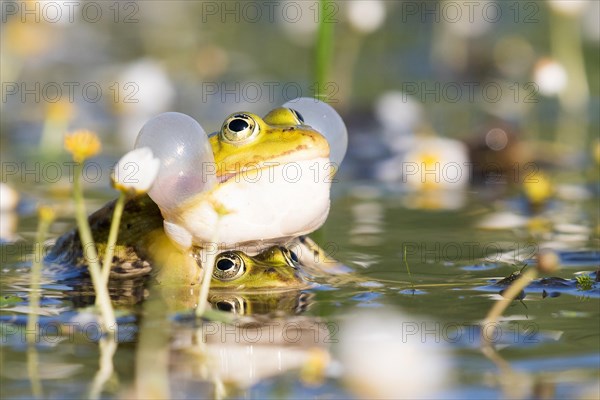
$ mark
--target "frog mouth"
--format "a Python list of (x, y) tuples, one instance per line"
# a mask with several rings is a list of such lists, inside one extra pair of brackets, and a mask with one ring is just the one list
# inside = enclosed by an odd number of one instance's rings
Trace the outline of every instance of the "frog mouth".
[(305, 162), (313, 161), (316, 163), (329, 163), (329, 154), (324, 152), (320, 149), (312, 148), (302, 145), (295, 149), (281, 154), (280, 156), (272, 158), (267, 161), (249, 162), (243, 165), (237, 164), (228, 167), (224, 165), (216, 168), (221, 173), (217, 176), (218, 182), (223, 183), (231, 180), (251, 182), (259, 180), (261, 176), (272, 174), (277, 170), (283, 169), (288, 165), (295, 164), (299, 165)]

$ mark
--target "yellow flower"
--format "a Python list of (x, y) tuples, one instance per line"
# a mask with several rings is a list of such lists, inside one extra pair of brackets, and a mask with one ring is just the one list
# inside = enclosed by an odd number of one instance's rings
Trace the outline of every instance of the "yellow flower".
[(51, 222), (55, 219), (56, 215), (55, 209), (51, 207), (46, 205), (40, 205), (38, 209), (38, 213), (40, 220), (44, 221), (45, 222)]
[(99, 153), (101, 149), (101, 144), (96, 134), (88, 130), (78, 130), (65, 136), (64, 142), (64, 146), (67, 151), (73, 155), (73, 160), (77, 162), (82, 162), (91, 157)]
[(308, 350), (308, 358), (301, 370), (301, 379), (306, 384), (315, 386), (320, 384), (324, 381), (327, 366), (331, 363), (331, 359), (330, 355), (324, 348), (314, 347)]
[(544, 173), (540, 173), (536, 176), (531, 178), (526, 179), (523, 183), (523, 190), (527, 198), (531, 204), (538, 205), (544, 204), (554, 193), (554, 188), (551, 181)]

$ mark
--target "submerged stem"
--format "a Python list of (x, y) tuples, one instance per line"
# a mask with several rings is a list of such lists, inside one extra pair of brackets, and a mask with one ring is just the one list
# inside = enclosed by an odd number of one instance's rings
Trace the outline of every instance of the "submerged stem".
[(532, 268), (526, 271), (506, 289), (506, 291), (502, 294), (503, 298), (495, 303), (488, 313), (483, 323), (482, 336), (482, 340), (484, 344), (489, 345), (488, 337), (494, 337), (493, 333), (489, 334), (485, 328), (492, 323), (493, 328), (508, 306), (531, 281), (537, 277), (537, 270)]
[(36, 339), (39, 337), (37, 333), (38, 315), (40, 311), (40, 287), (43, 253), (43, 244), (50, 225), (54, 217), (54, 213), (51, 209), (44, 207), (40, 207), (39, 214), (40, 217), (36, 236), (35, 251), (31, 269), (31, 288), (29, 300), (30, 312), (28, 316), (26, 328), (27, 333), (26, 338), (28, 344), (27, 359), (28, 375), (34, 397), (39, 398), (43, 398), (43, 392), (41, 382), (39, 375), (39, 363), (37, 350), (35, 349)]
[(32, 393), (34, 397), (40, 399), (44, 397), (43, 390), (39, 373), (39, 359), (37, 350), (33, 344), (29, 344), (27, 352), (27, 363), (28, 377), (31, 385)]
[(141, 320), (139, 324), (139, 336), (135, 358), (135, 390), (137, 399), (166, 399), (173, 398), (170, 390), (169, 373), (169, 340), (171, 336), (171, 327), (166, 304), (160, 285), (150, 283), (148, 299), (142, 305)]
[(201, 317), (205, 312), (207, 308), (208, 302), (208, 295), (210, 288), (211, 278), (213, 273), (214, 265), (216, 257), (216, 248), (214, 252), (213, 250), (204, 248), (200, 250), (200, 260), (202, 260), (203, 268), (203, 274), (201, 286), (199, 294), (198, 303), (196, 310), (196, 316)]
[[(33, 332), (37, 331), (36, 327), (38, 319), (40, 298), (40, 285), (43, 254), (43, 244), (50, 225), (53, 219), (53, 216), (45, 216), (47, 213), (40, 209), (40, 220), (39, 222), (36, 236), (35, 251), (31, 269), (31, 288), (29, 300), (29, 304), (31, 311), (28, 317), (27, 324), (27, 332)], [(27, 335), (27, 340), (28, 344), (35, 344), (35, 336)]]
[(112, 338), (102, 337), (99, 343), (100, 353), (99, 368), (94, 378), (89, 394), (89, 399), (98, 399), (106, 383), (112, 375), (114, 370), (113, 358), (118, 346), (118, 342)]
[(413, 282), (412, 276), (410, 271), (409, 266), (407, 259), (406, 245), (404, 245), (403, 254), (403, 260), (405, 264), (409, 278), (410, 278), (411, 287), (414, 294), (415, 289), (414, 280)]
[(115, 205), (108, 238), (102, 267), (102, 279), (103, 285), (107, 285), (110, 273), (116, 242), (118, 238), (120, 222), (122, 215), (126, 198), (125, 192), (120, 192), (120, 195)]

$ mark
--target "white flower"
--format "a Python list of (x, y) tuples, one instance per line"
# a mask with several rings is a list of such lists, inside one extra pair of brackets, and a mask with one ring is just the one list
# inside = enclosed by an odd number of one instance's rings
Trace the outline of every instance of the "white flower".
[(16, 241), (20, 239), (16, 232), (18, 224), (18, 218), (17, 213), (8, 211), (0, 211), (0, 243), (5, 242), (11, 243)]
[(410, 188), (418, 190), (427, 189), (461, 189), (469, 185), (470, 173), (468, 153), (466, 146), (458, 140), (433, 136), (431, 137), (416, 137), (409, 151), (405, 153), (402, 159), (402, 164), (398, 166), (402, 173), (402, 182), (407, 184)]
[(382, 24), (385, 18), (386, 12), (385, 6), (383, 2), (378, 0), (357, 0), (347, 3), (348, 9), (348, 18), (351, 25), (357, 30), (364, 33), (370, 33), (378, 29)]
[(312, 45), (316, 33), (319, 25), (319, 21), (324, 18), (330, 22), (335, 21), (335, 16), (328, 14), (321, 18), (320, 4), (314, 9), (316, 3), (305, 1), (281, 0), (280, 5), (281, 12), (275, 13), (276, 21), (280, 27), (292, 42), (301, 46), (308, 47)]
[(534, 69), (534, 79), (538, 86), (541, 94), (548, 96), (552, 96), (561, 92), (566, 86), (568, 82), (568, 78), (567, 73), (563, 65), (553, 60), (547, 59), (541, 59), (536, 65)]
[(154, 157), (152, 151), (149, 147), (142, 147), (129, 152), (122, 157), (116, 165), (111, 177), (114, 187), (121, 191), (126, 192), (133, 191), (139, 194), (146, 193), (152, 186), (158, 174), (161, 163), (160, 159)]
[(552, 10), (557, 13), (569, 16), (576, 16), (581, 15), (584, 11), (586, 7), (590, 2), (583, 0), (551, 0), (547, 3)]
[(170, 109), (176, 97), (176, 91), (167, 71), (157, 60), (146, 58), (142, 58), (127, 65), (115, 81), (120, 82), (120, 86), (115, 93), (117, 97), (115, 106), (121, 114), (118, 138), (122, 146), (127, 149), (134, 144), (137, 133), (150, 117)]
[(455, 340), (462, 332), (454, 333), (444, 325), (431, 321), (427, 321), (394, 312), (390, 310), (373, 310), (356, 313), (340, 327), (339, 349), (340, 359), (344, 369), (344, 380), (359, 398), (435, 398), (439, 396), (450, 379), (451, 369), (451, 359), (444, 344), (444, 340)]
[(13, 211), (16, 207), (19, 201), (19, 196), (17, 192), (13, 188), (2, 182), (0, 182), (0, 211)]
[(388, 130), (395, 134), (411, 132), (422, 122), (423, 116), (423, 107), (421, 103), (416, 100), (413, 96), (404, 92), (396, 91), (388, 91), (378, 98), (375, 105), (375, 113), (380, 123)]

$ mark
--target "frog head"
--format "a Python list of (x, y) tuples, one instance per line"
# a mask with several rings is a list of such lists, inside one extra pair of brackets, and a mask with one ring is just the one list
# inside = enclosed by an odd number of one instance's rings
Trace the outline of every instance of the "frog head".
[(269, 290), (267, 291), (295, 289), (307, 286), (297, 256), (284, 246), (273, 246), (254, 256), (251, 256), (239, 250), (221, 252), (216, 258), (211, 283), (211, 290), (218, 290), (233, 291), (237, 293), (246, 291)]

